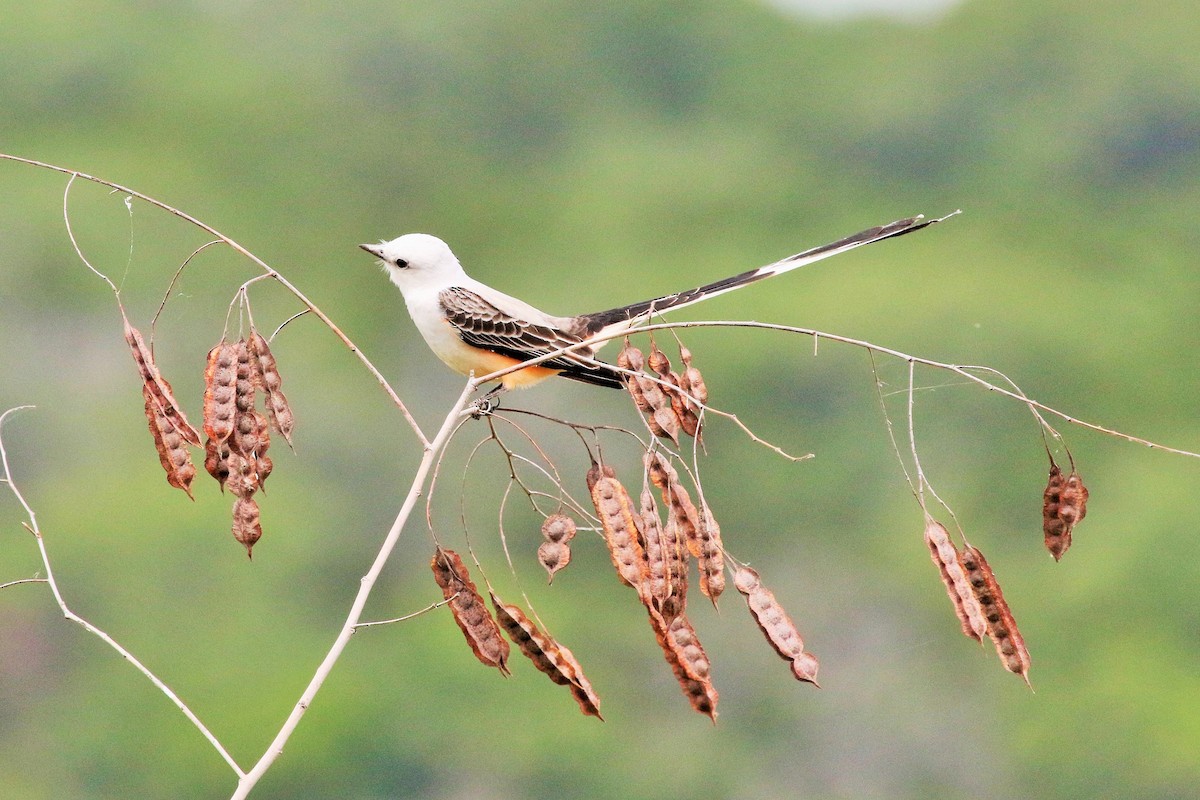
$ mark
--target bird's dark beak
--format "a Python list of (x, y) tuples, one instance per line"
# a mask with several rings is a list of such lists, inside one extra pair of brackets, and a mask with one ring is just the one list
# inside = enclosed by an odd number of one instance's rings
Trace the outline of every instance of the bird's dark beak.
[(361, 249), (378, 258), (382, 258), (382, 245), (378, 244), (360, 244), (359, 246)]

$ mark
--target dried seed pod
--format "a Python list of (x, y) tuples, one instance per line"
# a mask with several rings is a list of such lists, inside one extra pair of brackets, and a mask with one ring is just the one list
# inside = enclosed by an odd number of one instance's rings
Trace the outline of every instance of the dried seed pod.
[(981, 608), (959, 562), (959, 554), (952, 543), (945, 527), (931, 518), (927, 518), (924, 535), (925, 541), (930, 551), (932, 561), (938, 568), (942, 580), (960, 621), (964, 635), (979, 641), (987, 632), (987, 624)]
[(219, 482), (222, 493), (231, 472), (231, 462), (232, 452), (227, 442), (217, 440), (211, 437), (206, 440), (206, 453), (204, 465), (207, 472)]
[(1028, 672), (1031, 664), (1029, 653), (993, 572), (980, 551), (969, 544), (962, 553), (962, 564), (967, 573), (969, 582), (987, 620), (987, 633), (993, 642), (1001, 661), (1007, 670), (1019, 675), (1029, 684)]
[(286, 397), (281, 390), (281, 380), (276, 361), (265, 339), (256, 331), (252, 331), (249, 343), (249, 350), (256, 363), (257, 372), (260, 377), (265, 394), (265, 405), (271, 426), (291, 445), (291, 435), (294, 425), (294, 417)]
[(718, 694), (711, 680), (711, 665), (690, 623), (683, 614), (668, 622), (653, 609), (649, 609), (650, 620), (658, 642), (683, 692), (695, 710), (709, 716), (715, 723), (717, 712)]
[(734, 581), (735, 588), (746, 597), (748, 607), (761, 632), (780, 656), (791, 663), (793, 674), (800, 680), (810, 682), (817, 686), (816, 678), (818, 663), (816, 657), (804, 650), (804, 642), (793, 622), (776, 599), (771, 591), (762, 585), (758, 573), (747, 566), (735, 570)]
[(270, 441), (269, 427), (266, 417), (256, 409), (252, 408), (247, 412), (237, 412), (234, 432), (229, 441), (232, 449), (236, 452), (249, 459), (261, 454), (265, 454), (269, 447)]
[(699, 430), (699, 421), (691, 406), (691, 401), (683, 389), (683, 377), (671, 369), (669, 358), (654, 343), (647, 361), (649, 365), (670, 388), (662, 389), (670, 401), (672, 414), (681, 429), (689, 436), (696, 436)]
[[(643, 361), (641, 351), (634, 347), (626, 340), (623, 348), (617, 356), (617, 364), (620, 368), (634, 372), (641, 372), (643, 365)], [(643, 412), (649, 412), (650, 408), (641, 390), (640, 384), (636, 377), (627, 375), (622, 378), (637, 408)]]
[(486, 666), (495, 667), (504, 675), (510, 674), (506, 664), (509, 653), (509, 643), (501, 636), (499, 627), (489, 612), (459, 555), (455, 552), (438, 546), (430, 564), (436, 581), (449, 603), (455, 621), (462, 631), (476, 658)]
[(236, 410), (235, 394), (237, 379), (237, 347), (223, 340), (210, 350), (207, 357), (205, 373), (205, 387), (203, 409), (203, 429), (211, 441), (223, 442), (233, 433)]
[(679, 481), (678, 473), (665, 457), (655, 452), (647, 452), (642, 459), (651, 483), (661, 490), (663, 501), (669, 505), (672, 518), (676, 524), (679, 535), (687, 544), (688, 551), (695, 557), (699, 559), (702, 549), (699, 540), (700, 516), (687, 491)]
[(710, 509), (706, 504), (702, 504), (696, 535), (697, 547), (699, 551), (698, 564), (700, 571), (700, 591), (711, 600), (714, 606), (725, 587), (724, 564), (724, 556), (719, 527)]
[(124, 319), (124, 336), (130, 348), (144, 385), (144, 391), (149, 393), (158, 409), (170, 422), (172, 426), (187, 443), (200, 447), (201, 441), (198, 432), (187, 420), (182, 408), (176, 400), (169, 382), (161, 375), (154, 361), (153, 357), (140, 332)]
[(602, 477), (615, 478), (615, 472), (612, 467), (605, 465), (601, 465), (593, 461), (586, 475), (586, 482), (589, 492), (592, 491), (597, 481)]
[(244, 414), (254, 410), (256, 386), (261, 380), (257, 372), (256, 365), (246, 339), (242, 338), (234, 346), (237, 359), (235, 391), (235, 404), (238, 413)]
[(234, 496), (248, 498), (258, 491), (260, 484), (259, 475), (255, 458), (248, 458), (230, 448), (226, 462), (229, 471), (224, 485)]
[(653, 433), (660, 438), (668, 438), (677, 443), (681, 424), (668, 394), (656, 380), (647, 376), (637, 378), (641, 391), (649, 410), (648, 422)]
[(181, 489), (194, 500), (190, 487), (196, 473), (183, 437), (173, 420), (166, 415), (157, 401), (152, 386), (152, 382), (143, 383), (143, 395), (145, 403), (145, 413), (161, 464), (166, 474), (167, 481), (171, 486)]
[(593, 486), (591, 493), (596, 512), (601, 522), (612, 561), (622, 582), (636, 589), (640, 587), (646, 578), (648, 570), (645, 553), (640, 542), (641, 536), (632, 501), (623, 485), (615, 477), (600, 477)]
[(562, 514), (553, 514), (546, 517), (541, 528), (541, 533), (547, 542), (561, 543), (566, 544), (576, 535), (577, 529), (575, 521), (569, 516)]
[(571, 687), (572, 694), (583, 713), (602, 719), (599, 710), (599, 701), (573, 655), (560, 646), (553, 638), (539, 629), (517, 605), (505, 604), (492, 592), (490, 596), (500, 626), (511, 640), (539, 671), (548, 676), (554, 683)]
[(685, 549), (678, 539), (674, 524), (663, 526), (651, 492), (647, 488), (642, 490), (640, 518), (642, 527), (648, 569), (647, 579), (642, 586), (642, 601), (662, 615), (668, 622), (684, 612), (686, 607), (687, 567)]
[(260, 488), (265, 491), (265, 483), (273, 469), (273, 460), (265, 452), (256, 454), (257, 470), (257, 476)]
[(708, 391), (703, 377), (699, 369), (693, 366), (691, 350), (680, 344), (680, 357), (685, 369), (681, 377), (681, 388), (686, 380), (688, 394), (703, 404), (707, 404), (708, 398)]
[(1056, 560), (1060, 560), (1071, 545), (1074, 526), (1086, 516), (1086, 504), (1088, 497), (1088, 492), (1077, 472), (1073, 471), (1065, 478), (1057, 465), (1052, 461), (1047, 485), (1043, 499), (1043, 518), (1044, 542), (1046, 547)]
[(548, 573), (548, 583), (552, 583), (554, 575), (569, 564), (571, 559), (571, 550), (568, 545), (558, 542), (542, 542), (537, 551), (539, 561)]
[(250, 497), (238, 497), (233, 506), (232, 515), (232, 531), (234, 538), (246, 548), (248, 557), (252, 557), (252, 549), (254, 545), (262, 536), (259, 507), (254, 499)]

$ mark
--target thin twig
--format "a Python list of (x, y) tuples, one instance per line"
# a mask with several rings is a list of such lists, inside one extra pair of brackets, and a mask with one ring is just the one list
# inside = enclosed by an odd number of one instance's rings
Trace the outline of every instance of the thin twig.
[(431, 604), (424, 608), (406, 615), (400, 617), (382, 620), (357, 623), (354, 627), (355, 630), (369, 627), (394, 624), (412, 619), (439, 608), (449, 603), (458, 596), (458, 591), (451, 597)]
[[(208, 741), (240, 778), (245, 774), (219, 741), (194, 713), (165, 683), (130, 652), (104, 631), (77, 614), (68, 607), (55, 580), (46, 544), (37, 522), (35, 513), (20, 491), (12, 476), (2, 436), (0, 436), (0, 467), (3, 471), (3, 481), (9, 488), (25, 511), (29, 521), (28, 528), (35, 537), (46, 573), (44, 581), (48, 584), (64, 618), (77, 624), (103, 641), (138, 670), (176, 706)], [(0, 413), (0, 430), (9, 415), (15, 412), (33, 406), (22, 406)]]
[[(391, 399), (423, 446), (427, 447), (430, 442), (404, 403), (382, 374), (357, 346), (329, 317), (295, 286), (255, 254), (211, 226), (184, 212), (142, 193), (116, 183), (84, 173), (48, 163), (7, 154), (0, 152), (0, 159), (12, 161), (69, 175), (68, 190), (76, 177), (115, 189), (178, 217), (215, 237), (249, 260), (293, 295), (312, 313), (318, 317), (326, 326), (355, 356), (372, 375)], [(68, 234), (77, 253), (90, 270), (105, 280), (119, 299), (120, 292), (110, 279), (90, 264), (83, 255), (71, 231), (68, 217), (67, 222)], [(66, 215), (66, 194), (64, 194), (64, 215)]]

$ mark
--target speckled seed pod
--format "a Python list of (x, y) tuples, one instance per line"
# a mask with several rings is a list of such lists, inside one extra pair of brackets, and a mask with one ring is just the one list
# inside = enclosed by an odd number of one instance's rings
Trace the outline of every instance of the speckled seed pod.
[(219, 484), (222, 492), (231, 473), (231, 460), (232, 452), (227, 442), (214, 439), (210, 437), (206, 440), (205, 450), (206, 454), (204, 465), (206, 470)]
[(210, 441), (224, 442), (233, 433), (236, 410), (235, 394), (237, 379), (237, 347), (223, 340), (208, 352), (204, 379), (205, 386), (203, 406), (203, 428)]
[(980, 551), (972, 546), (967, 546), (962, 553), (962, 564), (967, 573), (970, 584), (987, 620), (987, 633), (992, 640), (1001, 661), (1007, 670), (1021, 676), (1029, 684), (1028, 672), (1031, 664), (1029, 653), (993, 572)]
[(987, 633), (987, 625), (981, 608), (970, 586), (959, 562), (959, 555), (952, 543), (945, 527), (931, 518), (926, 523), (924, 537), (934, 564), (938, 567), (941, 578), (959, 619), (964, 634), (978, 641)]
[(509, 638), (540, 672), (548, 676), (554, 683), (570, 687), (573, 696), (584, 714), (602, 718), (599, 709), (599, 700), (583, 673), (573, 655), (537, 627), (517, 605), (503, 603), (493, 592), (491, 598), (498, 622)]
[(595, 509), (601, 522), (612, 561), (622, 583), (639, 590), (646, 577), (648, 569), (632, 501), (624, 487), (613, 477), (600, 477), (593, 486), (591, 493)]
[[(641, 372), (643, 365), (643, 358), (640, 350), (632, 346), (630, 342), (626, 340), (624, 346), (617, 357), (617, 365), (623, 369), (635, 372)], [(625, 375), (623, 379), (636, 407), (643, 412), (649, 412), (650, 408), (642, 393), (639, 381), (633, 376)]]
[(701, 509), (699, 515), (699, 525), (697, 529), (697, 539), (699, 552), (698, 561), (701, 591), (715, 606), (719, 597), (725, 589), (724, 558), (720, 529), (709, 507), (705, 504)]
[(737, 569), (734, 575), (734, 587), (746, 597), (748, 608), (764, 636), (780, 656), (791, 663), (793, 673), (798, 679), (817, 685), (816, 677), (819, 664), (816, 657), (804, 650), (804, 642), (792, 620), (775, 598), (772, 592), (763, 586), (757, 572), (747, 566)]
[(252, 331), (249, 343), (249, 350), (256, 363), (257, 372), (260, 377), (265, 396), (265, 405), (270, 425), (291, 445), (291, 435), (294, 425), (294, 416), (286, 397), (281, 389), (281, 378), (276, 361), (265, 339), (256, 331)]
[(711, 666), (690, 623), (683, 614), (668, 622), (653, 609), (649, 609), (650, 621), (658, 642), (685, 696), (696, 711), (708, 715), (715, 723), (717, 714), (718, 693), (711, 680)]
[(455, 622), (462, 631), (476, 658), (486, 666), (495, 667), (505, 676), (509, 674), (507, 659), (510, 652), (508, 642), (501, 636), (500, 629), (488, 610), (459, 555), (454, 551), (438, 546), (430, 564), (436, 581), (449, 603)]
[(259, 507), (254, 499), (250, 497), (238, 497), (234, 504), (232, 512), (232, 531), (234, 538), (246, 548), (248, 557), (252, 557), (252, 548), (262, 535)]
[(149, 429), (152, 435), (168, 484), (183, 491), (194, 500), (190, 487), (196, 473), (183, 437), (171, 418), (166, 415), (157, 401), (150, 381), (143, 384), (144, 407)]
[(1047, 550), (1059, 561), (1071, 545), (1074, 526), (1086, 516), (1086, 507), (1088, 492), (1077, 472), (1072, 471), (1069, 476), (1064, 476), (1058, 466), (1052, 462), (1043, 499), (1043, 518), (1044, 542)]
[(130, 348), (144, 385), (144, 392), (150, 393), (159, 412), (169, 420), (171, 425), (184, 441), (195, 446), (201, 446), (200, 435), (187, 420), (182, 408), (176, 400), (169, 382), (159, 372), (152, 355), (141, 334), (125, 320), (124, 325), (124, 336)]

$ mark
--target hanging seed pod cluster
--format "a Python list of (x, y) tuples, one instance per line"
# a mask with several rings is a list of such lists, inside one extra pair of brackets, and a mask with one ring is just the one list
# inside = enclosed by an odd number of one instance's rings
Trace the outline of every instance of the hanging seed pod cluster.
[[(224, 492), (227, 488), (236, 498), (231, 512), (233, 537), (246, 548), (248, 556), (262, 534), (259, 506), (254, 496), (263, 487), (274, 466), (268, 453), (271, 429), (289, 441), (295, 418), (281, 388), (282, 382), (276, 361), (265, 339), (251, 327), (251, 336), (232, 343), (223, 339), (208, 352), (204, 372), (204, 392), (202, 408), (204, 441), (202, 446), (199, 432), (189, 423), (168, 382), (160, 372), (140, 332), (124, 320), (124, 334), (142, 379), (146, 418), (169, 484), (192, 496), (191, 485), (196, 474), (188, 447), (204, 448), (204, 467)], [(262, 393), (266, 414), (257, 409), (256, 398)]]
[[(674, 371), (667, 355), (652, 341), (648, 358), (643, 358), (642, 352), (627, 340), (617, 359), (617, 366), (634, 374), (625, 376), (626, 386), (636, 406), (645, 416), (648, 427), (654, 435), (678, 444), (680, 432), (693, 437), (700, 437), (701, 413), (708, 399), (707, 387), (700, 372), (692, 363), (692, 354), (680, 344), (680, 357), (685, 369), (682, 375)], [(650, 370), (649, 374), (644, 370), (647, 365)]]

